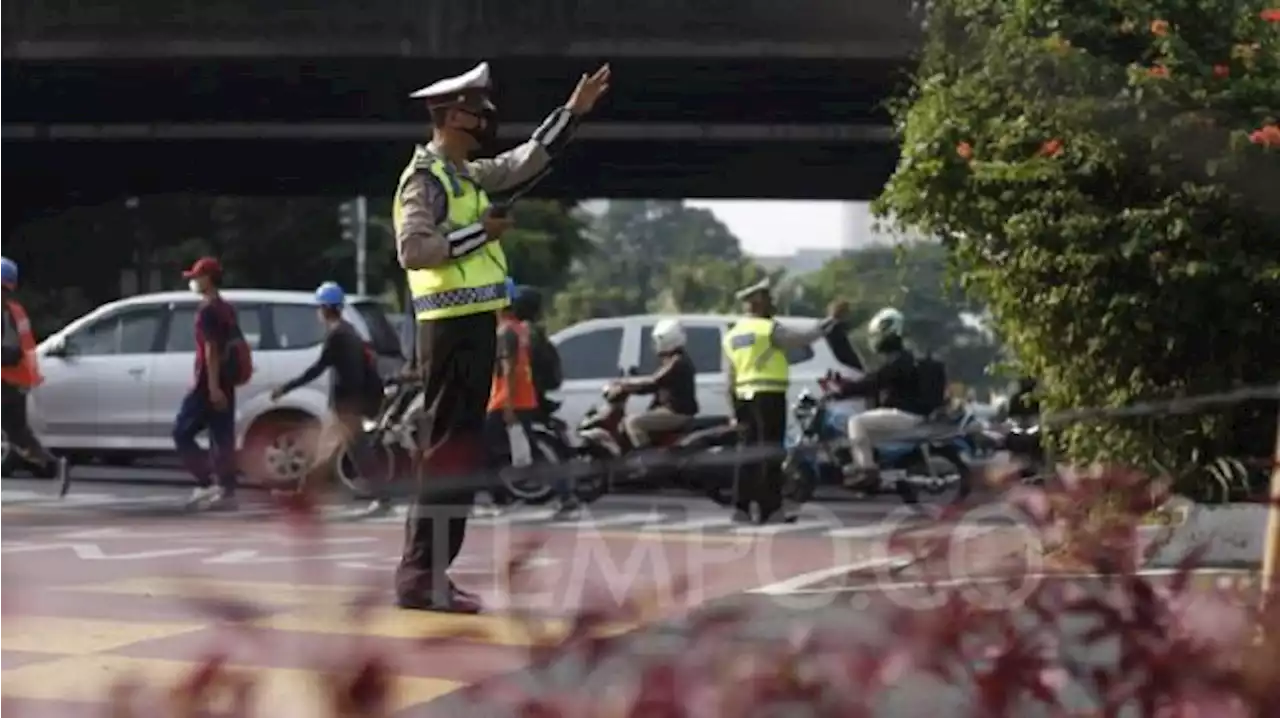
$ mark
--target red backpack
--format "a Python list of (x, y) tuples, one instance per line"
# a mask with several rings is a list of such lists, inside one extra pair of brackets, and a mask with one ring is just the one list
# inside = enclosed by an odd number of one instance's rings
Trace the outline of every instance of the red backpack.
[(239, 387), (246, 385), (252, 377), (254, 369), (251, 349), (240, 327), (235, 309), (228, 303), (224, 303), (227, 313), (227, 319), (230, 324), (229, 339), (223, 353), (223, 361), (228, 368), (227, 373), (231, 378), (234, 386)]

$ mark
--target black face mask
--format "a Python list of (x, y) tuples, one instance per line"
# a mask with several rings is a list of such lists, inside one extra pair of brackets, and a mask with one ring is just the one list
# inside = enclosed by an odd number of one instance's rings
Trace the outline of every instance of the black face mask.
[(495, 111), (489, 110), (484, 110), (473, 115), (480, 121), (480, 126), (465, 131), (475, 139), (480, 148), (487, 148), (493, 145), (497, 138), (498, 128), (498, 119)]

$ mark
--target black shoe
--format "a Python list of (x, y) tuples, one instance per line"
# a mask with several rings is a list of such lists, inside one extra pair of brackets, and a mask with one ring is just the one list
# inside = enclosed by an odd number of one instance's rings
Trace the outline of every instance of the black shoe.
[(397, 606), (404, 609), (468, 615), (473, 615), (481, 613), (483, 607), (477, 597), (452, 586), (441, 601), (436, 601), (436, 597), (430, 593), (397, 597)]
[(735, 523), (742, 524), (748, 524), (752, 523), (751, 515), (748, 510), (740, 509), (736, 509), (732, 514), (731, 520)]

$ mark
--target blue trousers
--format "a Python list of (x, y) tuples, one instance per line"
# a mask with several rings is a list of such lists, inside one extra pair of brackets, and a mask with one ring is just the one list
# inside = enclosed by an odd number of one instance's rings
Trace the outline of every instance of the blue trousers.
[[(226, 495), (234, 495), (237, 482), (235, 420), (235, 398), (233, 392), (226, 392), (227, 404), (222, 410), (215, 409), (203, 388), (199, 387), (193, 389), (184, 397), (175, 420), (172, 434), (179, 456), (188, 472), (194, 476), (199, 486), (206, 487), (212, 484), (211, 476), (215, 474)], [(207, 431), (211, 449), (207, 452), (200, 448), (195, 439), (203, 431)]]

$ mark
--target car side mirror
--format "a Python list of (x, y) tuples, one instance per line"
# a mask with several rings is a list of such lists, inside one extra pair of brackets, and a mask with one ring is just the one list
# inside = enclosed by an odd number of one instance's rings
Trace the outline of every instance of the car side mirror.
[(45, 351), (45, 356), (66, 359), (74, 355), (73, 345), (65, 338), (59, 338), (51, 343)]

